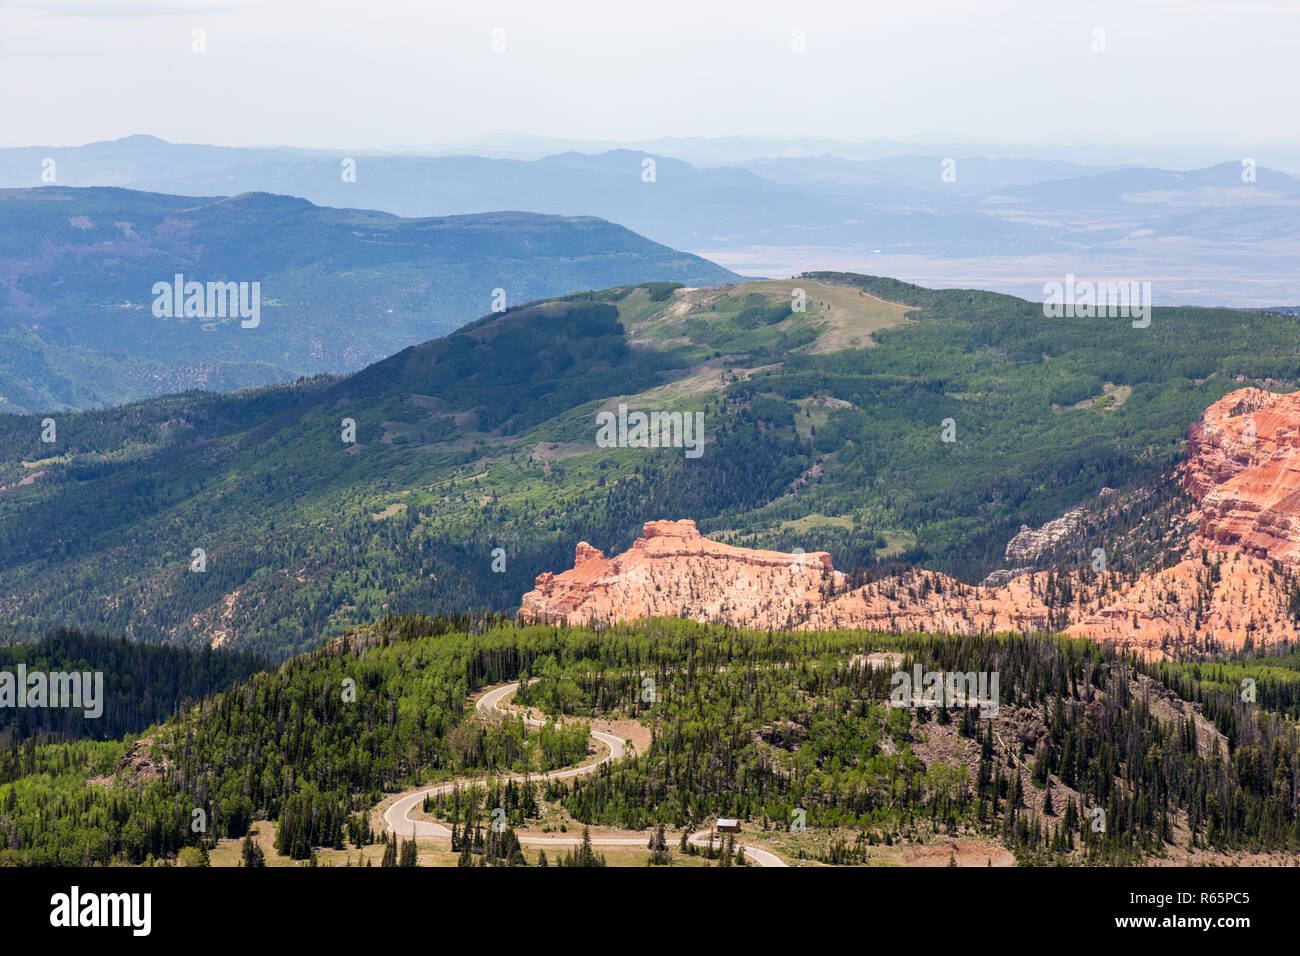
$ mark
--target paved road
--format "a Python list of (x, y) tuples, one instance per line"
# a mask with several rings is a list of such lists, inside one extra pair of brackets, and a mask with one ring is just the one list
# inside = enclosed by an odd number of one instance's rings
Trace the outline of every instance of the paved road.
[[(428, 796), (450, 793), (458, 784), (448, 783), (411, 792), (400, 797), (384, 814), (387, 831), (406, 835), (413, 833), (418, 837), (433, 837), (450, 838), (451, 830), (440, 823), (413, 819), (409, 815)], [(595, 772), (602, 765), (625, 757), (626, 741), (607, 733), (592, 730), (591, 736), (607, 746), (608, 752), (601, 760), (530, 777), (534, 780), (566, 779)], [(519, 688), (518, 681), (494, 689), (481, 696), (476, 703), (476, 709), (481, 713), (493, 712), (519, 715), (501, 704)], [(570, 836), (537, 836), (520, 834), (519, 839), (522, 844), (541, 847), (567, 847), (579, 845), (582, 838)], [(743, 844), (746, 859), (765, 867), (786, 867), (785, 863), (768, 851)], [(592, 836), (592, 846), (647, 846), (647, 837), (615, 838)], [(690, 836), (689, 842), (697, 846), (707, 846), (709, 829)], [(543, 726), (545, 722), (523, 713), (525, 722), (533, 726)], [(522, 781), (525, 775), (515, 774), (502, 779)]]

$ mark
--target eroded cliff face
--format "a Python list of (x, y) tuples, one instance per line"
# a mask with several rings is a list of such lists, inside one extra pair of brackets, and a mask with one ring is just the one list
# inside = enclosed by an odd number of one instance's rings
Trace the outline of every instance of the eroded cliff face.
[(692, 520), (646, 522), (641, 536), (628, 551), (611, 559), (584, 541), (577, 545), (574, 568), (559, 575), (544, 573), (537, 577), (534, 590), (524, 595), (517, 619), (522, 623), (600, 624), (653, 616), (672, 616), (751, 627), (793, 627), (806, 620), (811, 609), (827, 600), (836, 589), (844, 589), (844, 575), (833, 569), (829, 553), (815, 552), (802, 555), (733, 547), (703, 538)]
[(1240, 648), (1248, 640), (1258, 646), (1300, 639), (1300, 629), (1289, 609), (1291, 569), (1300, 569), (1300, 435), (1300, 395), (1278, 395), (1251, 388), (1234, 392), (1212, 405), (1191, 429), (1184, 483), (1200, 506), (1191, 516), (1199, 527), (1184, 558), (1173, 566), (1132, 579), (1113, 572), (1027, 572), (997, 586), (970, 586), (938, 573), (914, 569), (852, 589), (824, 551), (803, 555), (737, 548), (704, 539), (692, 521), (651, 521), (630, 550), (611, 559), (585, 542), (578, 544), (572, 571), (538, 576), (535, 589), (524, 596), (518, 620), (525, 623), (599, 624), (650, 616), (672, 616), (758, 628), (846, 628), (955, 633), (1060, 631), (1113, 644), (1157, 659)]
[(1189, 434), (1186, 488), (1200, 500), (1200, 536), (1206, 546), (1236, 549), (1258, 558), (1279, 560), (1291, 567), (1300, 566), (1300, 413), (1300, 393), (1279, 395), (1252, 388), (1233, 392), (1211, 406)]
[(1002, 587), (970, 587), (938, 573), (916, 570), (837, 596), (812, 612), (804, 628), (864, 628), (888, 631), (965, 633), (996, 632), (1027, 633), (1057, 631), (1110, 644), (1155, 659), (1175, 658), (1241, 648), (1248, 639), (1258, 646), (1300, 639), (1300, 630), (1289, 611), (1286, 581), (1270, 563), (1236, 551), (1210, 551), (1130, 582), (1125, 575), (1109, 572), (1098, 575), (1085, 572), (1053, 575), (1049, 571), (1023, 575)]

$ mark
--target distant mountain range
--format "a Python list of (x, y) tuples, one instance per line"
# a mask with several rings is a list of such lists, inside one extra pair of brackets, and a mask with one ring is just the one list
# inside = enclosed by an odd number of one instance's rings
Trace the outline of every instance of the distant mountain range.
[[(1150, 165), (1174, 170), (1202, 167), (1234, 157), (1257, 157), (1262, 164), (1300, 175), (1300, 142), (1159, 142), (1123, 144), (1062, 141), (1047, 145), (922, 137), (909, 139), (878, 138), (854, 140), (820, 137), (769, 138), (749, 136), (659, 137), (635, 141), (500, 134), (435, 144), (409, 144), (352, 150), (279, 147), (236, 147), (250, 153), (256, 150), (312, 156), (369, 155), (440, 156), (468, 155), (529, 160), (566, 152), (600, 153), (616, 149), (629, 149), (651, 154), (671, 156), (699, 166), (743, 165), (755, 160), (833, 156), (854, 161), (872, 161), (917, 154), (960, 157), (1016, 158), (1092, 168)], [(154, 136), (136, 135), (82, 146), (106, 154), (129, 146), (149, 143), (171, 145)], [(21, 148), (33, 155), (44, 156), (67, 147), (32, 146), (11, 149), (16, 155)]]
[[(869, 196), (781, 183), (740, 168), (702, 169), (676, 159), (621, 149), (593, 155), (571, 152), (532, 161), (464, 156), (355, 156), (355, 181), (345, 181), (341, 157), (176, 145), (136, 136), (127, 140), (53, 153), (58, 181), (78, 185), (119, 185), (151, 191), (203, 196), (262, 191), (299, 196), (323, 205), (378, 209), (405, 216), (443, 216), (505, 210), (601, 217), (675, 247), (748, 244), (842, 246), (862, 243), (982, 255), (1028, 243), (1033, 249), (1053, 242), (1047, 234), (976, 211), (952, 210), (946, 216), (918, 209), (875, 208)], [(41, 150), (0, 151), (0, 183), (29, 186), (39, 183)], [(926, 163), (937, 183), (938, 163)]]
[(916, 277), (940, 285), (976, 285), (1033, 297), (1044, 281), (1068, 272), (1098, 278), (1150, 278), (1162, 304), (1265, 305), (1300, 302), (1300, 181), (1266, 162), (1271, 154), (1288, 163), (1286, 150), (1224, 157), (1199, 169), (1173, 170), (1151, 165), (1087, 165), (1047, 156), (902, 151), (887, 156), (858, 149), (852, 159), (829, 152), (750, 156), (742, 149), (722, 150), (707, 167), (674, 158), (673, 149), (708, 156), (688, 143), (649, 143), (646, 148), (502, 158), (473, 155), (347, 155), (338, 152), (181, 145), (140, 136), (68, 149), (29, 148), (0, 150), (0, 184), (35, 187), (52, 159), (56, 184), (113, 185), (172, 194), (208, 196), (264, 191), (298, 196), (328, 206), (377, 209), (408, 217), (436, 217), (507, 210), (607, 219), (663, 244), (692, 252), (747, 274), (784, 275), (830, 265)]
[[(777, 182), (788, 183), (833, 183), (863, 187), (896, 186), (936, 193), (951, 191), (951, 185), (940, 177), (946, 155), (933, 153), (919, 154), (910, 152), (872, 160), (850, 160), (831, 154), (803, 157), (782, 157), (751, 160), (735, 164)], [(1094, 167), (1060, 160), (967, 158), (954, 158), (963, 191), (973, 187), (984, 189), (1017, 184), (1028, 184), (1092, 176), (1107, 171), (1107, 167)]]
[[(319, 207), (303, 199), (257, 192), (226, 198), (195, 198), (110, 188), (50, 187), (0, 191), (0, 410), (31, 411), (108, 405), (193, 388), (226, 390), (321, 373), (353, 370), (463, 324), (467, 316), (580, 289), (654, 280), (704, 284), (731, 281), (736, 275), (699, 257), (675, 251), (602, 219), (507, 212), (407, 220), (388, 213)], [(250, 297), (255, 282), (259, 313), (255, 324), (219, 297), (209, 302), (209, 283), (243, 283)], [(174, 307), (157, 299), (180, 275), (182, 298)], [(191, 305), (185, 283), (199, 282), (205, 294)]]

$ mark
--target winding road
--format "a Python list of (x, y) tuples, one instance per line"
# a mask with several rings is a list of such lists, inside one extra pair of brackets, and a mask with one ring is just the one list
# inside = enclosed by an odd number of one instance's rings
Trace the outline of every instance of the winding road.
[[(449, 793), (458, 786), (469, 786), (464, 780), (416, 790), (402, 795), (382, 815), (388, 832), (426, 837), (450, 838), (451, 830), (440, 823), (413, 819), (410, 814), (422, 804), (425, 797)], [(626, 741), (607, 733), (592, 730), (591, 736), (608, 748), (608, 753), (600, 760), (538, 775), (532, 775), (530, 779), (543, 781), (571, 778), (595, 772), (600, 766), (624, 758), (626, 751)], [(520, 716), (531, 726), (543, 726), (546, 722), (503, 706), (502, 701), (518, 690), (519, 682), (513, 682), (491, 690), (477, 698), (476, 709), (481, 713), (496, 713)], [(563, 836), (539, 836), (519, 834), (520, 844), (539, 847), (571, 847), (581, 843), (581, 837)], [(763, 867), (786, 867), (786, 863), (768, 850), (738, 843), (743, 848), (746, 859)], [(622, 838), (601, 837), (592, 835), (591, 846), (647, 846), (648, 837)], [(688, 842), (696, 846), (708, 846), (710, 830), (706, 829), (690, 836)], [(522, 774), (513, 774), (502, 779), (521, 781), (526, 777)]]

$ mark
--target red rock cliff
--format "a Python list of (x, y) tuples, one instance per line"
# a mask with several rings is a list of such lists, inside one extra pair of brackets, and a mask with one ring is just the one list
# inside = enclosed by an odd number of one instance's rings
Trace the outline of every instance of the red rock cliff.
[(630, 550), (610, 559), (585, 542), (577, 544), (574, 568), (558, 575), (547, 573), (537, 576), (534, 590), (524, 595), (517, 619), (522, 623), (596, 624), (655, 616), (675, 616), (754, 627), (791, 627), (806, 619), (811, 608), (823, 602), (833, 589), (842, 588), (844, 575), (833, 569), (829, 553), (819, 552), (801, 555), (733, 547), (703, 538), (692, 520), (648, 522)]
[(1200, 536), (1205, 546), (1238, 549), (1256, 558), (1280, 560), (1291, 566), (1300, 565), (1300, 454), (1300, 393), (1278, 395), (1253, 388), (1234, 391), (1209, 407), (1202, 419), (1191, 428), (1185, 485), (1200, 501)]

